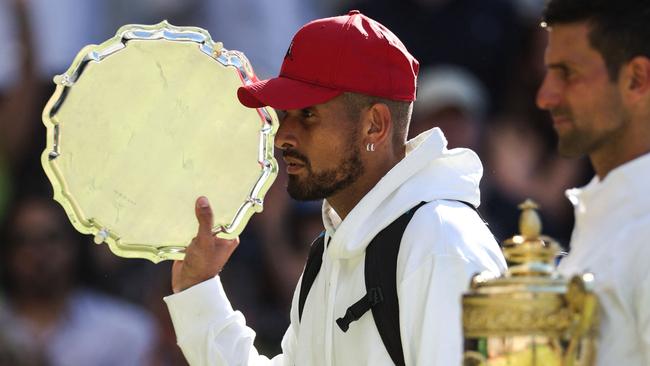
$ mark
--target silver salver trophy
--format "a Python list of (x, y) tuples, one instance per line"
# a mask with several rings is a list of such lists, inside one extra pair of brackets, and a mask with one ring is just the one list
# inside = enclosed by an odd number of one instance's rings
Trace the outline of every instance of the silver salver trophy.
[(273, 156), (273, 139), (279, 123), (271, 108), (250, 109), (240, 105), (236, 95), (237, 88), (257, 80), (248, 61), (241, 52), (227, 50), (204, 30), (196, 27), (175, 27), (164, 21), (154, 26), (130, 25), (122, 27), (114, 37), (99, 45), (86, 46), (77, 56), (68, 70), (55, 78), (56, 90), (43, 111), (43, 121), (47, 129), (47, 144), (42, 157), (42, 165), (54, 188), (54, 197), (64, 208), (73, 226), (80, 232), (94, 235), (96, 243), (106, 242), (115, 255), (132, 258), (145, 258), (154, 262), (184, 258), (184, 250), (197, 230), (193, 201), (203, 194), (210, 199), (214, 210), (214, 234), (229, 239), (240, 233), (253, 213), (261, 211), (264, 196), (277, 175), (277, 164)]

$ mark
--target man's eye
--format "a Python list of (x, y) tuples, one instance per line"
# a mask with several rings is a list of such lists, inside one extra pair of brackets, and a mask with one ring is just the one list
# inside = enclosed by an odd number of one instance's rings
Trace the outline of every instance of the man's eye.
[(573, 75), (573, 71), (568, 68), (561, 68), (559, 71), (560, 76), (563, 80), (567, 80)]
[(304, 119), (314, 117), (314, 113), (311, 110), (307, 109), (303, 109), (301, 112)]

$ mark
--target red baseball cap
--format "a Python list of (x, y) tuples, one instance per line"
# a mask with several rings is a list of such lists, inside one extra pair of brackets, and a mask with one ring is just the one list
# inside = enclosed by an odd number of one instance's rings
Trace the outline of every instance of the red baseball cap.
[(256, 108), (267, 106), (283, 110), (304, 108), (325, 102), (345, 92), (352, 92), (401, 101), (414, 101), (416, 96), (416, 81), (419, 68), (419, 63), (407, 50), (400, 40), (387, 28), (354, 9), (346, 15), (315, 20), (306, 24), (296, 33), (286, 54), (278, 77), (256, 82), (239, 88), (237, 94), (241, 103), (247, 107)]

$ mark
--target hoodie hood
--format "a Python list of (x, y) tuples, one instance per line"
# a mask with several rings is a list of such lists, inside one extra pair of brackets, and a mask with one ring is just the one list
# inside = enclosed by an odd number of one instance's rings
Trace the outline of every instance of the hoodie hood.
[(422, 201), (428, 202), (441, 199), (465, 201), (477, 207), (480, 202), (479, 184), (483, 171), (481, 163), (477, 155), (470, 149), (460, 148), (448, 150), (446, 140), (440, 128), (434, 128), (407, 142), (406, 157), (392, 168), (361, 200), (343, 221), (325, 199), (323, 203), (323, 221), (327, 232), (331, 238), (328, 251), (333, 258), (349, 259), (362, 254), (372, 238), (384, 228), (404, 213)]

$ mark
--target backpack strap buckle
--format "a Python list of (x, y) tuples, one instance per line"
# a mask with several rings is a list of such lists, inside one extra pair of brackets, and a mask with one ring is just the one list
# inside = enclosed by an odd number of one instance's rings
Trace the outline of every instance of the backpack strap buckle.
[(343, 317), (337, 319), (336, 322), (339, 327), (344, 333), (348, 331), (350, 323), (359, 319), (370, 309), (378, 304), (383, 302), (384, 300), (383, 294), (380, 287), (374, 287), (369, 289), (367, 294), (358, 301), (349, 307)]

